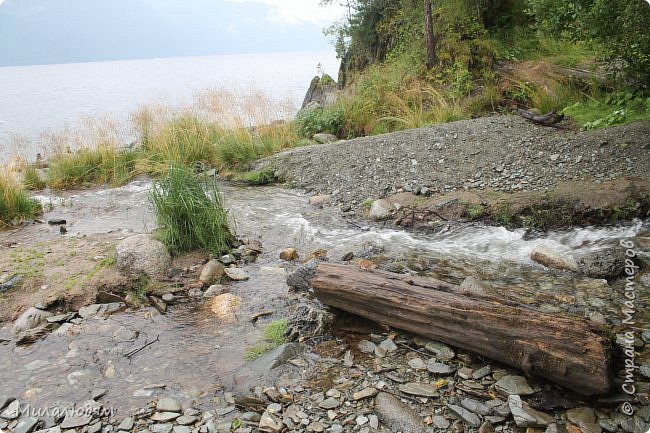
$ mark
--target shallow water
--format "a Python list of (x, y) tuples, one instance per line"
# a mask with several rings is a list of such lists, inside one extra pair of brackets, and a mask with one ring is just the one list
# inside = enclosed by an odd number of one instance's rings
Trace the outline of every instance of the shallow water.
[[(419, 263), (431, 274), (457, 283), (469, 274), (483, 279), (507, 295), (509, 288), (516, 286), (520, 292), (552, 305), (558, 304), (557, 293), (589, 300), (584, 308), (574, 311), (588, 315), (593, 299), (613, 302), (618, 295), (606, 282), (579, 277), (567, 273), (549, 272), (529, 259), (530, 251), (540, 243), (564, 250), (601, 248), (619, 239), (632, 237), (648, 226), (640, 221), (610, 228), (584, 228), (553, 232), (535, 238), (523, 231), (469, 224), (451, 227), (436, 234), (416, 234), (379, 227), (358, 227), (348, 223), (337, 208), (318, 209), (309, 205), (306, 196), (298, 191), (273, 187), (242, 187), (227, 185), (223, 187), (226, 205), (230, 208), (240, 236), (260, 239), (265, 250), (256, 263), (244, 268), (251, 276), (249, 281), (230, 284), (231, 292), (243, 299), (235, 321), (223, 323), (209, 309), (209, 302), (189, 302), (171, 306), (166, 316), (151, 309), (118, 313), (105, 320), (86, 320), (63, 335), (54, 334), (27, 348), (17, 348), (10, 344), (0, 345), (0, 381), (3, 393), (13, 394), (40, 407), (50, 406), (60, 401), (79, 402), (86, 400), (94, 388), (110, 390), (103, 400), (106, 407), (113, 407), (124, 413), (160, 396), (172, 395), (197, 405), (208, 403), (220, 389), (222, 377), (242, 365), (245, 348), (257, 341), (263, 327), (252, 324), (249, 319), (256, 312), (272, 310), (278, 312), (267, 320), (276, 320), (286, 309), (286, 269), (292, 266), (277, 259), (279, 249), (295, 246), (302, 255), (319, 248), (327, 249), (335, 261), (351, 250), (358, 255), (371, 248), (411, 265)], [(155, 222), (147, 197), (150, 184), (149, 180), (139, 180), (121, 188), (59, 194), (41, 194), (37, 198), (49, 207), (43, 218), (65, 218), (68, 222), (68, 237), (110, 233), (116, 237), (151, 231)], [(56, 227), (41, 224), (26, 227), (17, 232), (0, 234), (0, 242), (40, 240), (61, 236)], [(128, 359), (125, 354), (157, 339), (155, 343)]]

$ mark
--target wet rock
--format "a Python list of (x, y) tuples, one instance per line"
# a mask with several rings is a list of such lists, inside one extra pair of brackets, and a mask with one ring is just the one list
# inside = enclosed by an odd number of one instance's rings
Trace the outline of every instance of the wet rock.
[(510, 395), (508, 398), (508, 404), (513, 417), (517, 426), (522, 427), (544, 427), (554, 422), (556, 420), (552, 416), (535, 410), (531, 408), (521, 400), (520, 396), (516, 395)]
[(80, 308), (79, 313), (78, 313), (81, 318), (86, 319), (92, 317), (107, 316), (123, 309), (127, 306), (122, 303), (110, 303), (108, 304), (94, 304)]
[(425, 433), (425, 428), (424, 420), (420, 417), (418, 413), (402, 402), (397, 398), (389, 394), (380, 392), (375, 399), (374, 411), (380, 420), (390, 431), (406, 433)]
[(259, 430), (265, 432), (279, 432), (283, 429), (284, 425), (282, 421), (274, 415), (268, 412), (264, 412), (261, 417), (259, 424)]
[(481, 419), (477, 415), (462, 407), (452, 404), (448, 404), (447, 408), (449, 412), (456, 416), (469, 426), (477, 428), (481, 425)]
[(390, 218), (392, 214), (393, 207), (389, 201), (385, 199), (374, 200), (370, 208), (368, 216), (374, 220), (384, 220)]
[(639, 416), (635, 416), (633, 417), (626, 417), (620, 424), (621, 428), (628, 433), (647, 433), (650, 426), (643, 421)]
[(250, 363), (243, 366), (229, 378), (232, 382), (233, 394), (239, 398), (237, 399), (238, 405), (241, 398), (249, 396), (253, 387), (258, 386), (266, 387), (273, 382), (281, 371), (283, 366), (291, 359), (296, 357), (304, 351), (304, 346), (296, 343), (286, 343), (268, 352)]
[(289, 261), (297, 260), (298, 258), (298, 253), (296, 249), (294, 248), (286, 248), (280, 252), (279, 258), (282, 260)]
[(15, 336), (26, 331), (28, 331), (35, 328), (46, 321), (47, 318), (53, 316), (53, 314), (47, 311), (42, 310), (34, 307), (30, 307), (24, 312), (20, 316), (16, 321), (12, 329), (12, 334)]
[(495, 385), (495, 389), (503, 395), (506, 396), (515, 394), (516, 395), (530, 395), (534, 393), (533, 389), (529, 385), (525, 377), (521, 376), (508, 375), (504, 377), (497, 381)]
[(180, 403), (176, 399), (170, 398), (162, 398), (157, 402), (156, 409), (160, 412), (171, 412), (182, 413), (182, 407)]
[(287, 285), (297, 291), (308, 291), (310, 288), (311, 279), (314, 277), (316, 268), (320, 262), (317, 260), (312, 260), (308, 262), (297, 267), (294, 272), (290, 274), (287, 278)]
[(576, 256), (579, 272), (594, 278), (609, 278), (619, 276), (624, 269), (625, 263), (625, 257), (624, 252), (620, 249), (613, 248), (609, 249), (603, 249), (580, 254)]
[(212, 285), (201, 295), (205, 298), (213, 298), (213, 297), (221, 295), (228, 292), (229, 288), (220, 284), (214, 284), (216, 285)]
[(406, 394), (425, 397), (433, 397), (438, 395), (435, 385), (423, 383), (410, 382), (402, 385), (399, 388), (400, 391)]
[(39, 420), (37, 418), (29, 417), (18, 422), (18, 423), (13, 429), (13, 433), (29, 433), (39, 424)]
[(230, 267), (225, 269), (225, 273), (228, 278), (234, 281), (244, 281), (249, 279), (249, 277), (246, 272), (242, 269), (237, 267)]
[(225, 273), (225, 266), (217, 260), (213, 259), (207, 262), (203, 267), (200, 274), (199, 279), (204, 285), (210, 285), (218, 281), (222, 278)]
[(16, 419), (20, 416), (20, 412), (21, 406), (19, 400), (14, 400), (8, 404), (4, 410), (0, 414), (0, 418), (3, 418), (7, 420), (12, 420)]
[(427, 370), (433, 374), (444, 375), (449, 375), (455, 371), (455, 367), (447, 364), (442, 363), (429, 360), (427, 363)]
[(287, 332), (286, 336), (289, 341), (302, 341), (306, 339), (327, 334), (331, 330), (336, 318), (330, 309), (315, 299), (300, 298), (300, 300), (290, 307), (289, 314), (287, 321)]
[(555, 250), (545, 246), (539, 245), (534, 248), (530, 255), (530, 259), (549, 268), (574, 271), (578, 272), (578, 264), (574, 258), (568, 254)]
[(238, 307), (241, 303), (241, 298), (229, 293), (224, 293), (213, 298), (211, 305), (211, 311), (221, 319), (226, 320), (233, 320)]
[(116, 265), (122, 272), (140, 275), (144, 274), (154, 278), (166, 275), (171, 266), (171, 257), (165, 246), (160, 242), (152, 238), (150, 235), (141, 234), (126, 238), (117, 245), (116, 250)]
[(454, 351), (451, 347), (439, 342), (431, 341), (426, 343), (424, 347), (429, 351), (433, 353), (438, 360), (445, 361), (450, 361), (456, 356)]

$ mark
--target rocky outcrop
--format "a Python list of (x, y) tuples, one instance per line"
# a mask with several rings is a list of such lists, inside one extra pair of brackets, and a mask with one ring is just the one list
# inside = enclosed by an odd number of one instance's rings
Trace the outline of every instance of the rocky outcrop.
[(336, 89), (337, 87), (336, 82), (328, 75), (326, 74), (322, 76), (315, 76), (311, 82), (302, 104), (301, 111), (332, 105), (336, 99)]

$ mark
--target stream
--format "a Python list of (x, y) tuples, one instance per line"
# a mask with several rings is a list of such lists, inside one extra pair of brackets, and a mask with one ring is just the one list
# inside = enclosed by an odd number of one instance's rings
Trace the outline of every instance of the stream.
[[(207, 405), (221, 389), (222, 378), (242, 365), (246, 348), (260, 339), (264, 323), (281, 318), (288, 305), (285, 280), (294, 265), (279, 260), (278, 253), (282, 248), (293, 247), (303, 256), (319, 248), (327, 249), (329, 258), (337, 261), (350, 250), (358, 256), (367, 251), (380, 255), (386, 262), (402, 264), (425, 274), (457, 283), (470, 275), (488, 282), (506, 296), (508, 287), (516, 286), (542, 302), (537, 307), (551, 311), (558, 306), (558, 292), (581, 300), (583, 306), (573, 311), (587, 315), (595, 309), (609, 318), (621, 313), (614, 307), (620, 300), (619, 292), (602, 280), (596, 280), (565, 272), (550, 271), (529, 259), (530, 251), (539, 244), (566, 251), (604, 248), (621, 239), (630, 239), (649, 227), (649, 221), (635, 221), (618, 226), (602, 228), (581, 228), (536, 235), (517, 230), (471, 224), (450, 226), (435, 234), (416, 234), (356, 221), (348, 222), (337, 208), (319, 209), (308, 204), (308, 197), (299, 191), (277, 187), (247, 187), (223, 185), (223, 193), (240, 237), (260, 239), (265, 249), (257, 261), (244, 267), (251, 279), (230, 284), (231, 293), (243, 298), (236, 319), (230, 322), (221, 321), (210, 309), (210, 301), (191, 301), (174, 304), (164, 316), (150, 308), (117, 313), (105, 319), (87, 319), (63, 333), (55, 332), (33, 345), (16, 347), (13, 343), (0, 344), (0, 394), (13, 395), (38, 407), (75, 404), (89, 399), (93, 390), (108, 390), (102, 403), (124, 415), (156, 398), (170, 395), (199, 407)], [(148, 201), (149, 180), (139, 180), (119, 188), (69, 193), (37, 195), (47, 211), (42, 219), (63, 218), (68, 221), (66, 237), (105, 236), (117, 240), (132, 234), (151, 232), (156, 222)], [(0, 242), (20, 242), (24, 244), (56, 239), (61, 236), (57, 227), (37, 223), (12, 232), (0, 233)], [(256, 325), (249, 320), (252, 315), (266, 310), (275, 311), (269, 319)], [(124, 355), (154, 340), (158, 340), (132, 357)], [(10, 331), (8, 326), (0, 330), (0, 337)]]

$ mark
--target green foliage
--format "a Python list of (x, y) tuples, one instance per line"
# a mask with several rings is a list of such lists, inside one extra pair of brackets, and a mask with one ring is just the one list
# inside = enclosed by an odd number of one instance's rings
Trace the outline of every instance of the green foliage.
[(265, 185), (273, 183), (277, 181), (274, 168), (270, 166), (258, 171), (244, 172), (235, 174), (234, 179), (237, 181), (243, 182), (252, 185)]
[(337, 105), (303, 111), (295, 118), (295, 126), (298, 136), (306, 138), (310, 138), (317, 133), (328, 133), (336, 135), (340, 134), (343, 128), (343, 119), (344, 113), (341, 106), (338, 103)]
[(31, 218), (41, 213), (42, 209), (40, 203), (27, 195), (9, 173), (0, 173), (0, 229), (10, 225), (16, 220), (22, 220), (25, 218)]
[(264, 331), (264, 336), (263, 341), (246, 349), (245, 359), (249, 360), (253, 360), (286, 342), (285, 336), (287, 331), (287, 319), (282, 319), (269, 323)]
[(628, 90), (604, 95), (598, 98), (572, 104), (562, 111), (577, 122), (585, 129), (597, 129), (617, 125), (625, 124), (640, 120), (650, 119), (650, 97), (645, 97), (639, 92)]
[(574, 0), (570, 2), (555, 0), (528, 0), (529, 12), (535, 19), (539, 27), (544, 31), (555, 36), (564, 36), (575, 41), (595, 41), (603, 46), (605, 53), (605, 59), (616, 69), (621, 68), (641, 86), (647, 86), (650, 82), (650, 33), (646, 30), (650, 20), (650, 9), (644, 0)]
[(165, 176), (160, 180), (153, 183), (150, 197), (154, 207), (159, 227), (158, 235), (160, 239), (168, 248), (172, 254), (199, 249), (207, 252), (215, 256), (219, 256), (228, 252), (233, 244), (234, 236), (231, 229), (227, 211), (224, 207), (223, 200), (216, 181), (214, 177), (200, 177), (187, 167), (179, 166), (171, 166)]
[(470, 219), (476, 219), (481, 217), (485, 215), (487, 209), (485, 205), (479, 204), (468, 207), (466, 210), (466, 213)]

